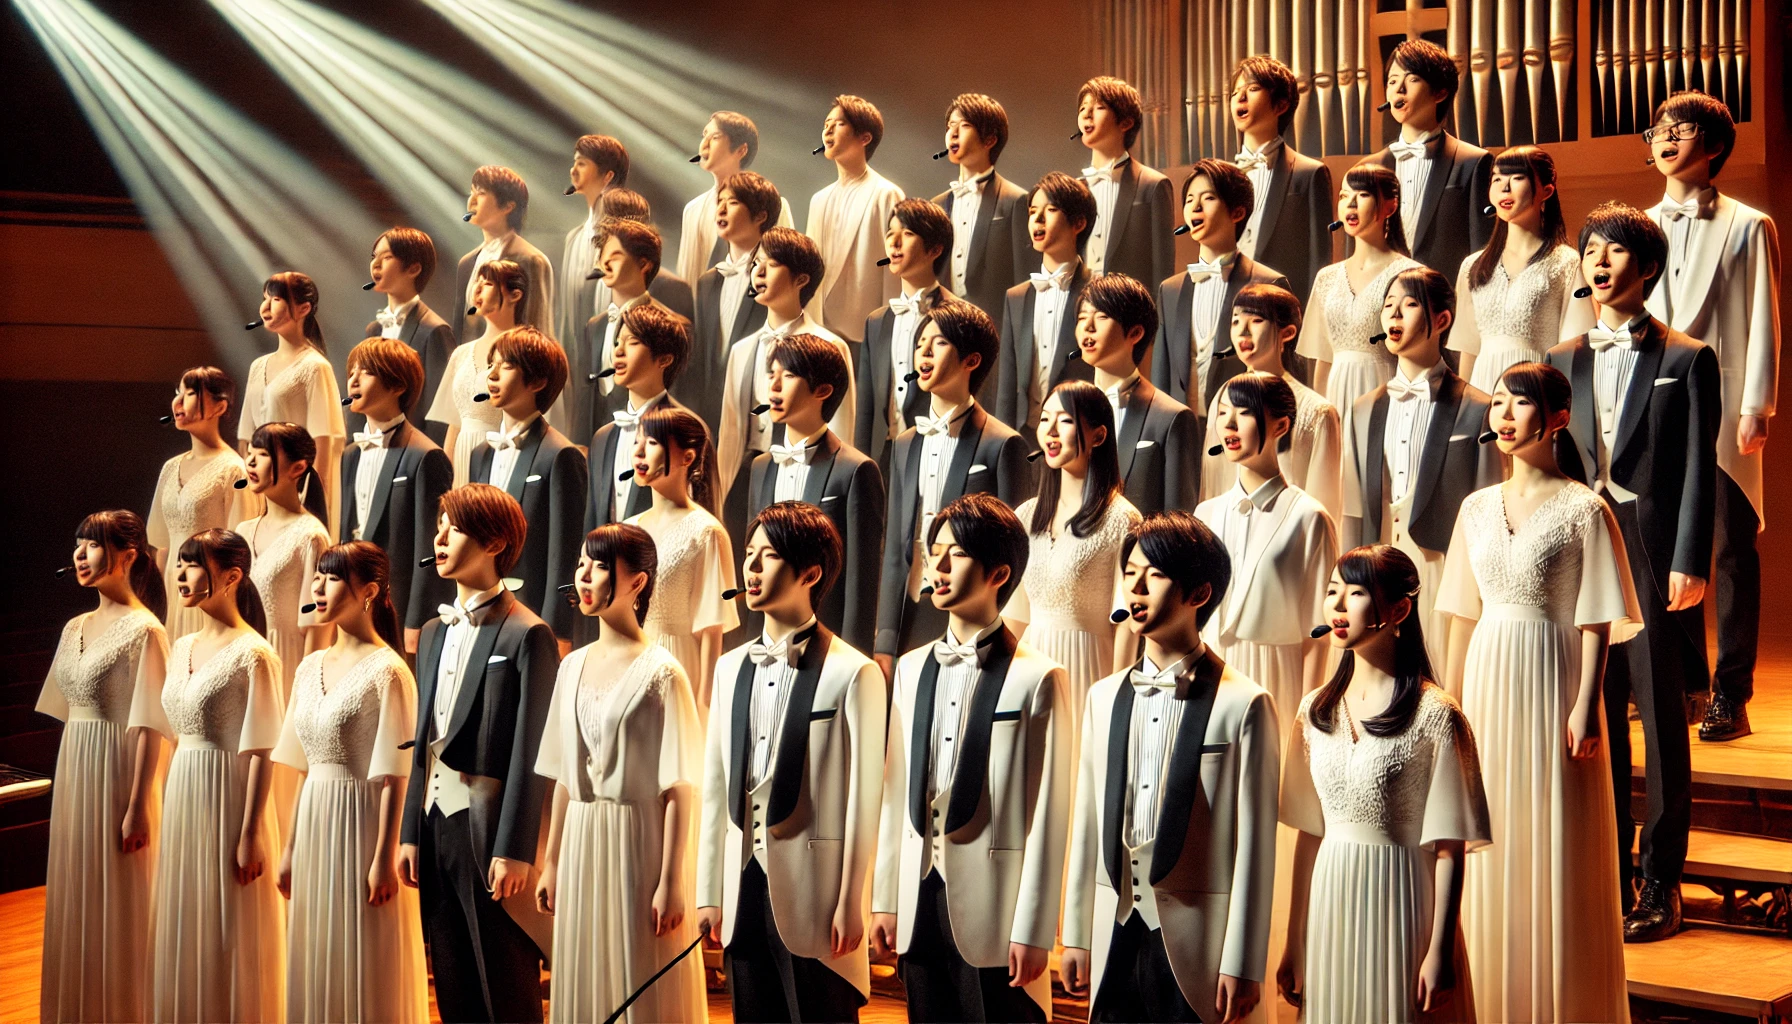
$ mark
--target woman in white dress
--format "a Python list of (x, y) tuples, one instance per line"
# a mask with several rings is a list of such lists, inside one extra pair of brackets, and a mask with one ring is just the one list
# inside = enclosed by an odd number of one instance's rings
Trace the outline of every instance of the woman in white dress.
[(652, 605), (645, 623), (646, 633), (675, 656), (689, 677), (700, 712), (707, 715), (714, 667), (725, 634), (740, 625), (737, 609), (722, 593), (735, 587), (736, 571), (727, 531), (715, 516), (717, 481), (715, 453), (707, 426), (690, 411), (661, 404), (642, 418), (635, 438), (634, 477), (653, 491), (651, 508), (625, 521), (643, 527), (652, 537), (659, 553), (655, 588), (661, 599)]
[(1596, 318), (1589, 298), (1574, 296), (1583, 285), (1578, 252), (1564, 243), (1565, 231), (1554, 161), (1545, 151), (1533, 146), (1516, 146), (1495, 156), (1488, 199), (1497, 217), (1487, 247), (1464, 259), (1456, 281), (1457, 317), (1447, 347), (1460, 353), (1460, 373), (1476, 388), (1490, 395), (1507, 367), (1520, 362), (1542, 361), (1548, 348), (1586, 332)]
[(469, 482), (471, 453), (486, 440), (486, 432), (499, 430), (502, 413), (490, 404), (487, 388), (488, 359), (492, 344), (498, 336), (524, 320), (528, 303), (528, 281), (526, 271), (515, 261), (501, 259), (485, 262), (474, 276), (471, 305), (485, 327), (479, 338), (458, 345), (450, 354), (442, 379), (425, 418), (448, 425), (442, 448), (449, 453), (453, 467), (453, 485), (457, 487)]
[(129, 1022), (147, 1020), (152, 892), (160, 798), (157, 768), (164, 738), (172, 735), (160, 701), (168, 644), (159, 617), (166, 599), (139, 516), (120, 510), (90, 514), (78, 527), (72, 565), (76, 581), (99, 594), (99, 608), (75, 617), (66, 624), (35, 710), (66, 723), (57, 760), (51, 810), (39, 1013), (42, 1022)]
[[(247, 452), (245, 486), (265, 502), (265, 513), (235, 527), (249, 545), (252, 554), (251, 577), (262, 600), (266, 619), (265, 637), (278, 655), (282, 671), (278, 694), (281, 708), (289, 707), (295, 673), (306, 656), (329, 645), (331, 628), (317, 623), (307, 610), (318, 559), (331, 542), (323, 521), (323, 494), (312, 462), (316, 454), (315, 443), (303, 427), (288, 422), (263, 423), (252, 436)], [(297, 800), (300, 779), (283, 764), (271, 765), (272, 828), (282, 843)]]
[(389, 591), (389, 566), (385, 553), (368, 541), (356, 541), (329, 548), (318, 562), (311, 592), (318, 621), (336, 628), (333, 646), (307, 656), (300, 666), (274, 759), (304, 775), (303, 787), (275, 880), (289, 900), (286, 1020), (310, 1024), (345, 1022), (427, 1024), (428, 996), (417, 889), (401, 885), (397, 871), (398, 829), (412, 760), (405, 746), (416, 727), (416, 683), (397, 646), (401, 638)]
[(1323, 267), (1314, 279), (1296, 352), (1314, 361), (1313, 386), (1347, 419), (1355, 400), (1391, 379), (1396, 361), (1375, 336), (1381, 334), (1380, 313), (1387, 288), (1397, 272), (1421, 265), (1411, 259), (1400, 217), (1399, 179), (1393, 170), (1366, 160), (1347, 171), (1336, 209), (1344, 231), (1355, 241), (1355, 250), (1342, 261)]
[(1231, 581), (1203, 633), (1223, 660), (1270, 692), (1275, 702), (1285, 745), (1292, 737), (1296, 709), (1305, 693), (1317, 687), (1324, 673), (1327, 644), (1309, 636), (1309, 628), (1322, 618), (1327, 584), (1338, 553), (1335, 524), (1318, 501), (1282, 477), (1278, 457), (1287, 448), (1297, 410), (1293, 389), (1279, 376), (1254, 371), (1234, 377), (1219, 389), (1209, 429), (1219, 437), (1220, 456), (1205, 461), (1232, 464), (1237, 474), (1232, 488), (1201, 503), (1194, 513), (1223, 541), (1232, 563)]
[[(1252, 284), (1240, 289), (1232, 307), (1231, 336), (1237, 354), (1249, 369), (1282, 378), (1294, 394), (1296, 405), (1293, 426), (1276, 457), (1283, 477), (1318, 501), (1336, 523), (1342, 510), (1341, 479), (1342, 440), (1340, 412), (1320, 394), (1302, 383), (1284, 367), (1284, 352), (1294, 341), (1301, 327), (1301, 308), (1298, 299), (1289, 291), (1272, 284)], [(1226, 458), (1203, 458), (1201, 495), (1212, 497), (1230, 490), (1237, 480), (1236, 464)], [(1207, 413), (1204, 451), (1221, 443), (1215, 424), (1216, 393)]]
[[(554, 974), (548, 1019), (567, 1024), (601, 1020), (697, 937), (695, 914), (688, 912), (695, 881), (693, 832), (704, 740), (687, 674), (667, 649), (651, 642), (643, 628), (656, 591), (657, 555), (653, 540), (640, 526), (606, 523), (588, 534), (575, 579), (579, 608), (598, 623), (598, 638), (561, 662), (536, 765), (537, 774), (556, 780), (543, 869), (535, 893), (539, 911), (554, 916)], [(691, 955), (653, 983), (627, 1012), (629, 1022), (702, 1022), (708, 1020), (701, 956)]]
[(316, 284), (306, 275), (290, 271), (275, 274), (265, 282), (260, 310), (262, 325), (280, 339), (276, 350), (251, 362), (238, 429), (239, 449), (245, 456), (256, 430), (265, 424), (284, 421), (301, 425), (316, 441), (317, 455), (312, 464), (323, 485), (325, 504), (323, 521), (333, 540), (339, 521), (340, 462), (347, 438), (339, 390), (316, 314), (318, 295)]
[(284, 912), (270, 867), (278, 850), (267, 814), (270, 752), (279, 739), (283, 711), (278, 698), (280, 659), (262, 637), (266, 617), (249, 571), (251, 556), (244, 538), (228, 530), (208, 530), (188, 540), (177, 553), (179, 599), (207, 615), (206, 627), (175, 642), (169, 658), (161, 702), (177, 740), (165, 787), (162, 845), (156, 871), (152, 1019), (157, 1022), (275, 1021), (283, 1016), (285, 941)]
[[(234, 486), (247, 477), (241, 454), (223, 442), (220, 435), (222, 419), (235, 400), (235, 383), (217, 367), (203, 366), (184, 371), (171, 404), (171, 423), (190, 436), (190, 450), (163, 463), (146, 522), (148, 541), (155, 551), (156, 566), (163, 572), (164, 594), (175, 594), (177, 568), (173, 554), (191, 537), (206, 530), (231, 528), (259, 511), (259, 500), (248, 490)], [(205, 614), (178, 601), (170, 601), (164, 618), (170, 643), (202, 627)]]
[(1614, 798), (1603, 731), (1601, 688), (1608, 644), (1625, 642), (1641, 630), (1642, 620), (1618, 525), (1603, 499), (1560, 473), (1554, 445), (1570, 419), (1570, 383), (1547, 364), (1527, 363), (1508, 367), (1493, 395), (1490, 422), (1502, 452), (1512, 456), (1510, 480), (1472, 493), (1459, 511), (1437, 607), (1455, 616), (1451, 672), (1461, 681), (1464, 709), (1489, 755), (1488, 793), (1495, 845), (1473, 859), (1468, 878), (1464, 922), (1482, 1019), (1502, 1021), (1624, 1021), (1628, 1013)]
[(1067, 381), (1057, 386), (1045, 400), (1036, 432), (1045, 467), (1036, 497), (1022, 502), (1014, 512), (1029, 531), (1029, 556), (1019, 586), (1014, 588), (1003, 614), (1014, 634), (1066, 669), (1073, 726), (1078, 723), (1088, 690), (1098, 680), (1131, 665), (1131, 631), (1114, 624), (1109, 616), (1120, 606), (1121, 568), (1120, 551), (1129, 530), (1142, 517), (1124, 496), (1119, 472), (1113, 408), (1104, 391), (1084, 381)]
[(1297, 719), (1298, 734), (1285, 753), (1281, 795), (1281, 822), (1298, 830), (1286, 948), (1276, 975), (1279, 992), (1314, 1024), (1352, 1022), (1474, 1021), (1476, 1008), (1459, 925), (1465, 853), (1489, 840), (1488, 813), (1472, 731), (1459, 708), (1434, 681), (1415, 605), (1419, 574), (1406, 554), (1386, 544), (1346, 552), (1333, 573), (1324, 599), (1332, 646), (1342, 653), (1332, 680), (1303, 699)]

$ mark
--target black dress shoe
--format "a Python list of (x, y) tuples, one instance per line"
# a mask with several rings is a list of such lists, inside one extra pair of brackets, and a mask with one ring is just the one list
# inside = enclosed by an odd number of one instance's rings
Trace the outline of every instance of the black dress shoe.
[(1670, 937), (1679, 931), (1682, 923), (1681, 893), (1678, 885), (1671, 885), (1652, 879), (1644, 879), (1639, 887), (1634, 908), (1626, 917), (1624, 923), (1624, 942), (1655, 942)]
[(1746, 703), (1736, 701), (1722, 694), (1714, 694), (1709, 704), (1699, 729), (1699, 740), (1707, 742), (1720, 742), (1732, 740), (1748, 735), (1752, 732), (1748, 717)]

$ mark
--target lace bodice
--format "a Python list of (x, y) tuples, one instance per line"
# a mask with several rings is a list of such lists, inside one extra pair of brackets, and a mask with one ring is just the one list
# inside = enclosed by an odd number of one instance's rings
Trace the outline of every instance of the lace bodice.
[(150, 611), (138, 609), (123, 613), (83, 647), (82, 630), (94, 613), (80, 614), (66, 624), (53, 660), (51, 671), (67, 707), (99, 708), (109, 720), (123, 722), (132, 705), (139, 664), (146, 646), (154, 635), (162, 631), (162, 626)]
[(239, 529), (255, 551), (250, 573), (264, 604), (270, 629), (295, 629), (301, 623), (300, 606), (310, 602), (313, 572), (317, 559), (329, 545), (329, 535), (323, 524), (307, 513), (278, 528), (264, 516), (242, 523)]
[[(278, 656), (259, 635), (247, 630), (229, 642), (205, 662), (194, 665), (193, 648), (197, 634), (181, 637), (174, 645), (163, 689), (163, 705), (172, 730), (180, 736), (198, 736), (232, 752), (239, 749), (238, 738), (251, 711), (251, 703), (259, 700), (258, 675), (271, 696), (271, 680), (279, 676)], [(257, 713), (267, 714), (270, 709), (256, 708)], [(273, 711), (274, 721), (278, 722), (278, 711)], [(264, 748), (272, 748), (271, 737)]]
[(1320, 690), (1307, 694), (1300, 709), (1301, 742), (1305, 744), (1311, 778), (1322, 808), (1328, 836), (1342, 825), (1361, 826), (1389, 836), (1402, 845), (1417, 845), (1424, 827), (1439, 757), (1460, 759), (1460, 771), (1446, 774), (1474, 781), (1468, 790), (1480, 793), (1478, 763), (1466, 721), (1459, 707), (1438, 687), (1426, 685), (1410, 727), (1396, 736), (1374, 736), (1351, 719), (1347, 697), (1338, 700), (1330, 733), (1320, 731), (1310, 722), (1310, 709)]
[[(1115, 497), (1098, 528), (1081, 539), (1066, 529), (1055, 538), (1048, 534), (1029, 534), (1029, 556), (1021, 584), (1025, 597), (1025, 617), (1017, 607), (1013, 612), (1031, 625), (1042, 624), (1049, 628), (1073, 628), (1092, 633), (1109, 632), (1120, 563), (1119, 554), (1129, 528), (1141, 519), (1135, 507), (1122, 497)], [(1014, 510), (1023, 525), (1029, 528), (1037, 499), (1028, 499)]]
[(1582, 562), (1589, 532), (1606, 529), (1604, 502), (1588, 488), (1571, 483), (1541, 503), (1516, 533), (1510, 531), (1500, 486), (1491, 486), (1474, 492), (1463, 502), (1458, 527), (1483, 605), (1510, 604), (1544, 609), (1552, 621), (1573, 623), (1583, 584)]
[(386, 768), (380, 774), (390, 774), (392, 764), (409, 759), (395, 756), (392, 751), (376, 750), (383, 725), (389, 738), (395, 724), (400, 735), (407, 734), (415, 721), (394, 723), (391, 719), (401, 716), (403, 707), (414, 707), (414, 682), (400, 656), (384, 647), (358, 660), (326, 690), (324, 684), (325, 650), (307, 656), (297, 670), (285, 730), (298, 739), (307, 768), (322, 765), (345, 765), (358, 779), (371, 777), (370, 764)]
[[(1486, 348), (1488, 339), (1501, 338), (1520, 343), (1539, 357), (1559, 341), (1564, 311), (1573, 290), (1582, 284), (1579, 255), (1573, 248), (1562, 244), (1540, 260), (1527, 264), (1515, 278), (1509, 278), (1503, 264), (1497, 265), (1485, 286), (1469, 289), (1467, 297), (1473, 304), (1474, 327), (1481, 347)], [(1479, 251), (1464, 260), (1461, 280), (1466, 284), (1470, 267), (1479, 257)]]
[(499, 429), (502, 414), (489, 402), (474, 402), (472, 396), (485, 392), (487, 372), (483, 359), (475, 360), (475, 350), (482, 342), (475, 340), (459, 347), (451, 354), (446, 386), (451, 388), (450, 397), (453, 411), (457, 418), (460, 431), (483, 439), (484, 432)]
[(649, 647), (621, 673), (613, 676), (597, 673), (600, 677), (589, 681), (585, 675), (580, 678), (575, 701), (575, 711), (579, 732), (596, 768), (595, 777), (604, 779), (614, 770), (617, 744), (623, 718), (639, 695), (642, 700), (661, 704), (681, 669), (676, 659), (666, 648), (654, 645)]
[(644, 628), (648, 635), (690, 636), (712, 625), (724, 624), (722, 608), (732, 612), (732, 603), (721, 601), (720, 592), (733, 585), (733, 574), (726, 571), (731, 558), (728, 537), (722, 525), (704, 509), (694, 506), (681, 518), (669, 524), (661, 517), (650, 527), (644, 513), (626, 521), (642, 526), (652, 535), (658, 550), (658, 567), (655, 586)]
[[(248, 400), (251, 396), (245, 396), (245, 410), (253, 413), (255, 426), (272, 422), (293, 422), (307, 427), (315, 437), (323, 434), (313, 416), (315, 391), (321, 389), (330, 392), (333, 400), (335, 391), (333, 369), (326, 358), (312, 351), (308, 352), (275, 375), (269, 371), (271, 357), (265, 355), (256, 359), (251, 369), (250, 381), (256, 385), (253, 406)], [(343, 431), (339, 428), (331, 433), (340, 435)]]
[(1305, 443), (1307, 450), (1311, 451), (1315, 432), (1332, 407), (1325, 397), (1299, 381), (1291, 374), (1284, 374), (1284, 381), (1288, 383), (1296, 398), (1297, 408), (1292, 430), (1294, 437), (1291, 447)]
[(1381, 343), (1370, 339), (1381, 332), (1380, 314), (1388, 287), (1397, 273), (1421, 266), (1411, 258), (1397, 257), (1384, 268), (1359, 292), (1352, 292), (1345, 262), (1333, 263), (1321, 269), (1315, 279), (1308, 307), (1311, 316), (1314, 306), (1323, 317), (1332, 354), (1351, 352), (1370, 353), (1391, 361), (1392, 357)]
[[(243, 460), (235, 451), (223, 451), (202, 464), (194, 465), (186, 454), (165, 462), (157, 487), (152, 518), (161, 520), (159, 524), (151, 524), (150, 543), (171, 549), (166, 560), (173, 565), (179, 545), (203, 530), (228, 527), (236, 481), (246, 476)], [(181, 482), (182, 465), (188, 466), (187, 480)]]

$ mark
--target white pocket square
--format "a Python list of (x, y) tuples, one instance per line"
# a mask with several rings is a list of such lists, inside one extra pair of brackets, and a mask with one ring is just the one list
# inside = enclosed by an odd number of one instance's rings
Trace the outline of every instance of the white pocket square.
[(970, 467), (969, 473), (974, 473), (983, 472), (988, 468), (986, 464), (975, 464)]
[(838, 495), (824, 495), (821, 499), (822, 503), (830, 502), (838, 500)]
[(394, 484), (408, 481), (409, 477), (408, 476), (395, 476), (392, 481)]
[(1676, 382), (1679, 378), (1656, 378), (1653, 383), (1653, 386), (1660, 386)]
[(1151, 440), (1141, 440), (1135, 446), (1135, 448), (1141, 450), (1154, 446), (1156, 442)]
[(507, 656), (499, 655), (494, 655), (488, 658), (488, 665), (500, 664), (508, 660)]
[(1468, 439), (1472, 436), (1468, 434), (1455, 434), (1450, 437), (1450, 443)]
[(542, 478), (540, 474), (531, 474), (525, 478), (525, 483), (532, 483), (539, 482)]

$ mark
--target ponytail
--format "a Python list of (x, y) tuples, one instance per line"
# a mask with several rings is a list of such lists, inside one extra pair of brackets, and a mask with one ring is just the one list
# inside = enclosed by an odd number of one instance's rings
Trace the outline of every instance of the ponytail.
[(275, 470), (277, 474), (293, 462), (304, 461), (308, 467), (299, 482), (299, 493), (304, 509), (329, 528), (326, 498), (319, 475), (316, 471), (317, 449), (316, 442), (304, 427), (288, 422), (275, 422), (261, 425), (252, 436), (248, 447), (261, 449), (275, 456)]
[(324, 356), (328, 355), (321, 327), (317, 318), (319, 291), (314, 281), (307, 275), (294, 271), (285, 271), (271, 275), (264, 284), (263, 295), (279, 298), (291, 305), (307, 304), (311, 307), (302, 324), (303, 335), (308, 343)]
[(100, 543), (106, 550), (108, 561), (128, 551), (136, 553), (128, 577), (131, 588), (138, 600), (159, 619), (165, 618), (167, 601), (164, 583), (154, 563), (154, 549), (149, 545), (143, 520), (136, 513), (126, 510), (111, 510), (94, 513), (86, 517), (77, 529), (76, 538)]
[(246, 572), (238, 585), (236, 595), (236, 606), (239, 614), (249, 626), (264, 638), (268, 636), (267, 618), (265, 608), (255, 584)]
[(138, 600), (160, 620), (166, 617), (166, 591), (163, 577), (156, 567), (153, 556), (155, 549), (145, 546), (137, 550), (137, 556), (130, 569), (130, 584)]
[(314, 466), (309, 464), (299, 486), (304, 508), (328, 528), (329, 524), (328, 520), (327, 501), (320, 477)]
[(176, 556), (176, 560), (203, 566), (207, 572), (208, 589), (214, 589), (220, 572), (234, 568), (242, 572), (235, 597), (238, 613), (250, 627), (265, 638), (267, 634), (267, 618), (264, 604), (250, 575), (252, 553), (247, 541), (239, 534), (228, 529), (212, 528), (195, 535), (183, 543)]
[(390, 594), (390, 564), (386, 553), (377, 545), (367, 541), (350, 541), (327, 548), (318, 560), (316, 570), (321, 575), (334, 576), (349, 582), (353, 588), (372, 583), (378, 586), (369, 609), (375, 631), (390, 648), (402, 652), (399, 622)]

